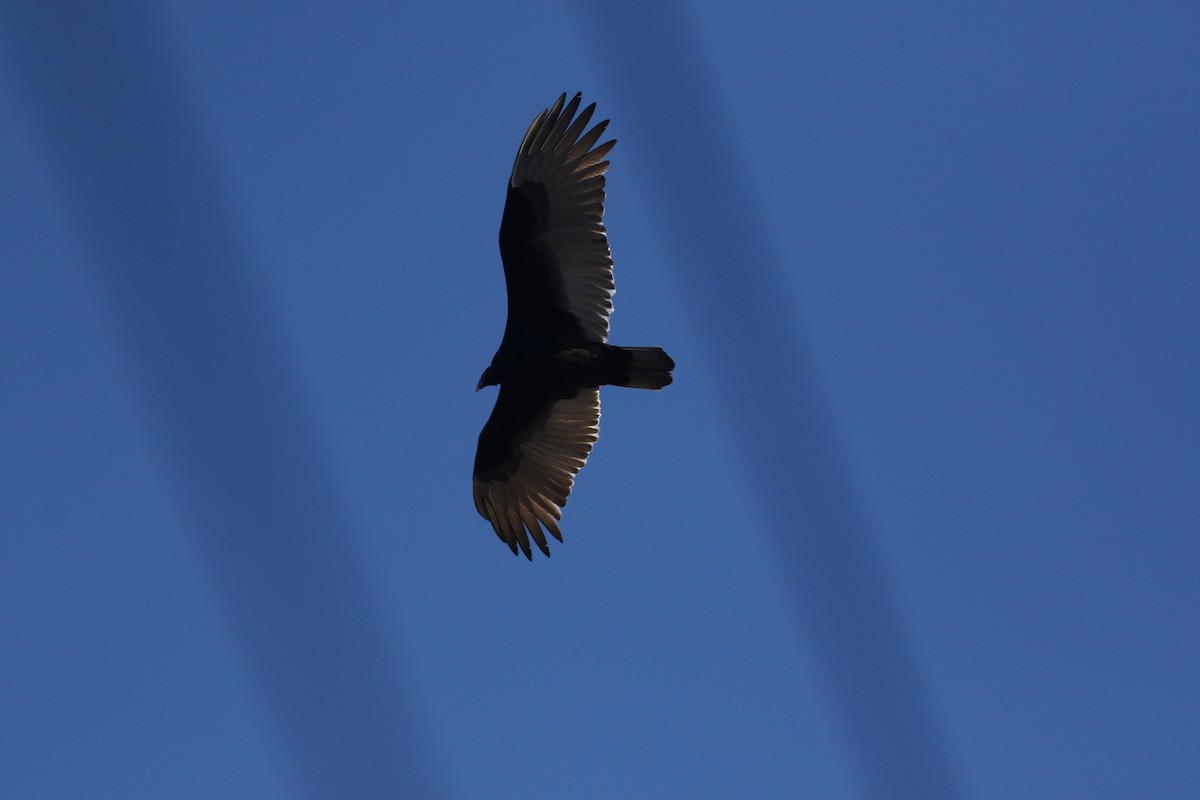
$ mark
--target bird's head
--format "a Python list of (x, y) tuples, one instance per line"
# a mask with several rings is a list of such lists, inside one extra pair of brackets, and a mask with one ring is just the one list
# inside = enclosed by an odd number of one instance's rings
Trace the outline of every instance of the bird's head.
[(492, 369), (490, 366), (485, 369), (475, 389), (476, 392), (487, 386), (497, 385), (498, 381), (494, 377), (492, 373)]

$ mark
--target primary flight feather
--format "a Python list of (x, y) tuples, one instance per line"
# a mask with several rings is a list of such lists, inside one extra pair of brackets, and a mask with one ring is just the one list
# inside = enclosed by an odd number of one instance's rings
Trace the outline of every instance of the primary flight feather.
[(476, 388), (499, 384), (497, 403), (479, 438), (473, 478), (475, 507), (510, 549), (532, 559), (531, 539), (549, 557), (545, 531), (562, 541), (558, 523), (575, 479), (598, 437), (599, 387), (606, 384), (658, 390), (671, 383), (674, 363), (660, 347), (626, 348), (606, 344), (614, 291), (611, 254), (603, 221), (606, 157), (616, 140), (597, 145), (608, 123), (607, 119), (584, 132), (595, 110), (593, 103), (576, 116), (581, 100), (579, 93), (568, 103), (565, 94), (535, 118), (521, 142), (510, 177), (499, 239), (508, 295), (507, 325), (499, 348)]

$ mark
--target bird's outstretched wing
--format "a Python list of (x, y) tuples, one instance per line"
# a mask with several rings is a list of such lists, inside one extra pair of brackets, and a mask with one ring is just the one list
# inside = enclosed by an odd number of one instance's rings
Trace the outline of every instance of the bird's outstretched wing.
[(600, 409), (598, 388), (556, 390), (543, 386), (513, 384), (501, 386), (495, 409), (480, 435), (474, 471), (474, 496), (477, 512), (490, 521), (497, 534), (516, 555), (518, 547), (531, 559), (530, 536), (545, 555), (550, 556), (543, 528), (562, 542), (558, 521), (576, 477), (597, 439)]
[(605, 173), (610, 163), (604, 158), (616, 143), (614, 139), (596, 146), (609, 121), (605, 120), (583, 133), (594, 111), (595, 103), (575, 117), (582, 96), (577, 94), (568, 104), (564, 93), (553, 106), (537, 116), (526, 133), (514, 162), (500, 233), (500, 247), (505, 270), (508, 296), (508, 321), (505, 336), (580, 335), (601, 343), (607, 339), (614, 290), (611, 255), (603, 221)]

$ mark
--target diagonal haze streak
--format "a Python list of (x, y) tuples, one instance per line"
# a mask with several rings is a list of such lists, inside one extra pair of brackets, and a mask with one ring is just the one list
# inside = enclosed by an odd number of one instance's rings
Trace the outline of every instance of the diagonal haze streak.
[[(785, 266), (771, 248), (772, 234), (755, 211), (757, 202), (740, 169), (738, 147), (684, 8), (676, 3), (620, 0), (608, 4), (580, 3), (576, 6), (584, 32), (627, 116), (630, 150), (634, 153), (699, 342), (722, 380), (714, 388), (751, 482), (799, 622), (860, 785), (868, 797), (946, 799), (966, 796), (891, 590), (888, 577), (859, 501), (806, 347), (780, 275)], [(690, 120), (684, 133), (677, 123)]]
[(412, 698), (404, 682), (405, 666), (354, 539), (348, 511), (335, 486), (327, 455), (314, 440), (315, 424), (271, 318), (236, 218), (207, 147), (151, 3), (9, 2), (0, 3), (0, 28), (69, 207), (153, 419), (155, 432), (187, 508), (226, 615), (298, 795), (316, 797), (438, 797), (444, 790)]

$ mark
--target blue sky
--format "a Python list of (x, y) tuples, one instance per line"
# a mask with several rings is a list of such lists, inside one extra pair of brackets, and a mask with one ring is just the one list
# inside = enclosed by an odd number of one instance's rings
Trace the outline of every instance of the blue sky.
[[(1200, 523), (1200, 157), (1200, 13), (1193, 4), (656, 4), (448, 3), (415, 9), (391, 3), (4, 3), (0, 4), (0, 479), (0, 796), (25, 798), (382, 796), (509, 797), (1194, 797), (1200, 790), (1200, 640)], [(508, 169), (528, 121), (560, 93), (579, 90), (613, 123), (607, 223), (617, 266), (613, 343), (664, 346), (677, 362), (675, 383), (662, 393), (605, 390), (600, 441), (576, 485), (552, 559), (514, 559), (472, 507), (469, 478), (476, 438), (495, 396), (471, 391), (499, 341), (506, 305), (496, 240)]]

